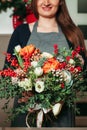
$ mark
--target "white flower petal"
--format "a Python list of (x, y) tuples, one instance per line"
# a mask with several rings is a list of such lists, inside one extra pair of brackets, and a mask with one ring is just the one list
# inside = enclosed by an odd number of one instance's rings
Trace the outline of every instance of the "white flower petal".
[(23, 87), (26, 91), (32, 90), (32, 84), (31, 79), (29, 79), (25, 78), (23, 81), (19, 81), (18, 84), (19, 87)]
[(18, 83), (18, 77), (12, 77), (11, 79), (12, 81), (13, 86), (14, 85)]
[(43, 92), (45, 87), (44, 84), (44, 82), (42, 81), (37, 81), (35, 85), (35, 91), (39, 93)]
[(35, 68), (34, 72), (37, 76), (41, 76), (43, 73), (43, 69), (40, 67), (36, 67), (38, 68)]
[(44, 51), (41, 55), (42, 57), (51, 58), (53, 57), (53, 55), (49, 53), (45, 52)]
[(19, 52), (21, 48), (21, 47), (22, 46), (19, 45), (15, 46), (16, 53), (17, 52)]
[(71, 81), (71, 73), (69, 71), (63, 70), (62, 73), (64, 80), (66, 83), (70, 83)]
[(75, 61), (72, 59), (71, 59), (67, 62), (73, 65), (75, 65)]
[(31, 66), (36, 67), (38, 62), (36, 61), (32, 61), (31, 64)]
[(58, 103), (54, 105), (52, 109), (52, 113), (53, 111), (54, 116), (56, 116), (60, 113), (62, 106), (62, 104), (60, 103)]

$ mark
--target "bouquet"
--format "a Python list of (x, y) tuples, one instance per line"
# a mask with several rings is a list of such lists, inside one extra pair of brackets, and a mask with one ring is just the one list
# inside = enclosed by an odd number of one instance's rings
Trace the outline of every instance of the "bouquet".
[(7, 59), (6, 57), (8, 63), (6, 69), (0, 71), (0, 98), (5, 98), (7, 99), (7, 103), (5, 105), (4, 109), (8, 108), (8, 103), (10, 98), (18, 97), (18, 101), (19, 107), (12, 110), (12, 115), (8, 117), (12, 118), (13, 117), (17, 116), (17, 114), (21, 113), (28, 112), (26, 119), (26, 123), (28, 127), (33, 126), (41, 127), (43, 124), (44, 119), (44, 115), (46, 115), (50, 112), (52, 112), (53, 116), (56, 118), (61, 111), (63, 104), (65, 103), (70, 107), (74, 107), (74, 104), (77, 99), (77, 93), (83, 91), (87, 88), (87, 86), (85, 83), (86, 79), (83, 77), (87, 74), (83, 71), (83, 66), (79, 57), (80, 55), (78, 54), (82, 51), (82, 47), (77, 47), (74, 51), (71, 47), (68, 51), (66, 48), (59, 49), (57, 45), (55, 43), (53, 47), (54, 49), (53, 54), (51, 54), (47, 52), (41, 52), (39, 48), (38, 48), (33, 44), (29, 44), (31, 45), (28, 45), (23, 48), (19, 45), (14, 48), (14, 54), (12, 55), (10, 54), (6, 54)]

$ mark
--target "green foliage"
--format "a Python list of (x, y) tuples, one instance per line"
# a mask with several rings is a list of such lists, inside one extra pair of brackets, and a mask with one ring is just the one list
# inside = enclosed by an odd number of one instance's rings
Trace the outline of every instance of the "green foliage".
[(14, 50), (14, 55), (17, 57), (19, 65), (23, 68), (23, 60), (19, 54), (17, 53), (15, 49)]
[(21, 89), (17, 86), (19, 85), (12, 85), (11, 79), (8, 77), (1, 77), (0, 80), (0, 98), (3, 99), (4, 98), (8, 99), (10, 98), (8, 97), (13, 98), (17, 95), (20, 95), (23, 90), (24, 89)]
[(6, 12), (8, 8), (13, 8), (13, 12), (12, 12), (11, 16), (16, 15), (20, 16), (20, 19), (23, 19), (31, 12), (27, 11), (26, 7), (28, 7), (28, 10), (30, 10), (30, 6), (29, 6), (31, 2), (31, 0), (29, 0), (26, 2), (22, 0), (14, 0), (10, 1), (6, 0), (7, 1), (0, 1), (0, 14), (3, 10), (4, 11)]
[[(4, 71), (0, 71), (0, 76), (1, 74), (0, 81), (0, 98), (3, 99), (3, 98), (7, 99), (7, 101), (4, 106), (3, 108), (6, 112), (7, 107), (8, 109), (8, 104), (11, 98), (17, 97), (18, 99), (19, 107), (15, 108), (16, 109), (11, 109), (11, 111), (7, 111), (8, 114), (10, 114), (9, 117), (11, 119), (15, 118), (18, 114), (28, 112), (34, 111), (32, 112), (37, 112), (40, 110), (44, 111), (45, 110), (43, 109), (48, 110), (50, 109), (52, 112), (54, 105), (60, 102), (63, 102), (69, 106), (67, 107), (74, 107), (74, 103), (78, 100), (77, 94), (78, 92), (82, 92), (83, 93), (86, 89), (87, 91), (87, 70), (79, 71), (81, 70), (76, 69), (77, 65), (78, 64), (70, 64), (70, 62), (68, 61), (66, 61), (66, 57), (71, 55), (72, 50), (67, 50), (67, 54), (65, 48), (59, 52), (60, 55), (56, 55), (57, 57), (56, 57), (58, 65), (59, 65), (60, 62), (60, 68), (52, 68), (53, 65), (54, 67), (54, 64), (52, 64), (52, 59), (50, 60), (51, 62), (51, 64), (47, 66), (46, 66), (48, 70), (47, 73), (45, 73), (43, 68), (49, 60), (49, 58), (42, 57), (36, 62), (33, 63), (35, 64), (30, 64), (32, 61), (32, 57), (28, 55), (20, 56), (19, 50), (17, 53), (14, 49), (14, 53), (17, 59), (19, 66), (14, 67), (11, 72), (7, 71), (10, 69)], [(61, 63), (66, 62), (66, 67), (62, 66), (64, 68), (61, 68)], [(73, 61), (80, 63), (80, 61), (74, 57)], [(27, 56), (28, 61), (26, 62), (26, 66), (22, 66), (24, 65), (26, 56)], [(83, 67), (79, 64), (78, 63), (79, 67)], [(48, 67), (51, 67), (49, 71)], [(16, 72), (16, 76), (14, 73), (12, 72)], [(72, 72), (72, 67), (74, 67), (73, 70)], [(27, 67), (27, 63), (29, 63), (28, 65)], [(60, 56), (62, 56), (63, 57), (58, 57)], [(35, 55), (33, 54), (32, 54), (33, 56)], [(28, 67), (27, 68), (27, 69), (24, 68)], [(8, 74), (9, 72), (10, 74), (10, 75)]]

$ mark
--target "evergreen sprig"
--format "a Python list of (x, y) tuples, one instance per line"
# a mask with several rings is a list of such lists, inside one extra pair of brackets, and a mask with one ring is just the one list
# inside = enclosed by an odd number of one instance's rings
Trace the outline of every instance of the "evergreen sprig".
[[(7, 12), (8, 7), (9, 8), (13, 8), (12, 12), (13, 13), (9, 16), (18, 15), (21, 20), (23, 20), (28, 14), (29, 16), (30, 11), (31, 13), (30, 9), (31, 10), (30, 6), (31, 0), (28, 0), (27, 2), (24, 0), (25, 1), (21, 0), (17, 0), (7, 1), (9, 0), (3, 1), (1, 0), (0, 3), (0, 13), (4, 12), (2, 11)], [(29, 11), (26, 10), (28, 9)], [(26, 8), (27, 6), (28, 8)]]

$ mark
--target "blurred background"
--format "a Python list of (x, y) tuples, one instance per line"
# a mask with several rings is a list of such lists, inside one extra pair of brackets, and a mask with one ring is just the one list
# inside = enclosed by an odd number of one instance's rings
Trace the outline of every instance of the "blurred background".
[[(12, 33), (16, 27), (23, 23), (30, 23), (34, 21), (36, 19), (33, 14), (31, 10), (30, 9), (30, 1), (32, 0), (0, 0), (0, 71), (3, 67), (4, 61), (5, 56), (4, 58), (3, 52), (6, 52), (8, 45), (10, 37)], [(87, 49), (87, 6), (87, 0), (66, 0), (66, 4), (67, 4), (70, 15), (77, 26), (79, 26), (82, 31), (84, 35), (84, 38), (86, 47)], [(77, 103), (77, 106), (79, 106), (81, 111), (80, 115), (77, 115), (76, 113), (76, 127), (86, 127), (87, 125), (87, 96), (85, 96), (81, 101)], [(8, 123), (4, 124), (3, 125), (3, 121), (7, 118), (7, 116), (1, 109), (1, 108), (5, 102), (5, 98), (4, 100), (0, 100), (0, 127), (5, 126), (10, 126), (10, 120)], [(13, 105), (13, 100), (15, 99), (12, 99), (10, 105), (11, 108)]]

